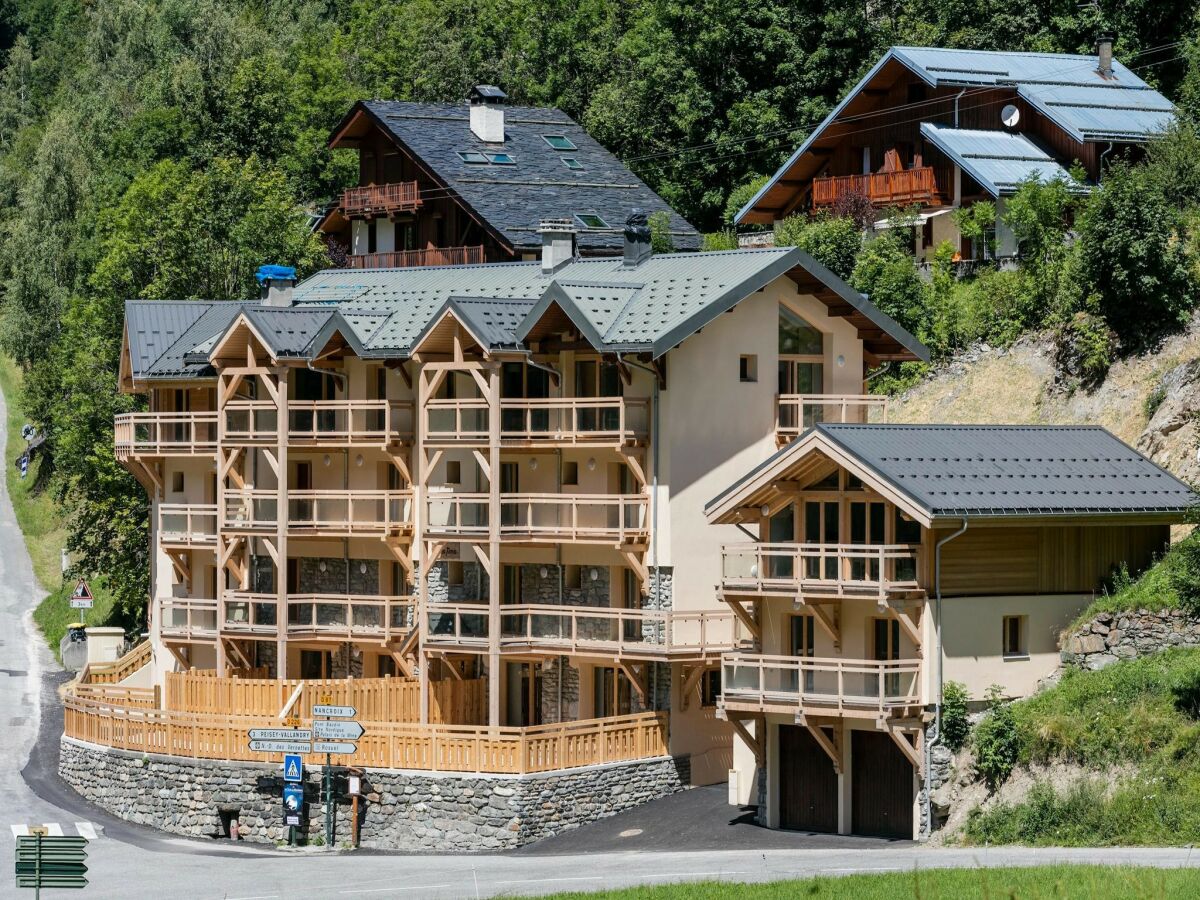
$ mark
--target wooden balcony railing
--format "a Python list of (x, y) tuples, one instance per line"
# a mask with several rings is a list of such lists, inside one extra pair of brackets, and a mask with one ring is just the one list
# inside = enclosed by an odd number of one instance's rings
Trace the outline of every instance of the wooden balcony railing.
[(416, 210), (422, 206), (422, 200), (416, 180), (375, 185), (368, 185), (348, 188), (343, 191), (341, 206), (343, 212), (347, 217), (385, 215), (395, 212)]
[(358, 269), (395, 268), (479, 264), (486, 262), (483, 245), (427, 249), (359, 254), (350, 257), (350, 267)]
[[(641, 398), (606, 397), (602, 398), (533, 398), (505, 399), (501, 401), (501, 444), (509, 446), (567, 445), (572, 446), (628, 446), (644, 442), (648, 434), (648, 400)], [(489, 407), (484, 398), (432, 399), (426, 403), (423, 418), (424, 432), (427, 443), (483, 445), (489, 442)]]
[(224, 496), (225, 505), (222, 523), (222, 530), (240, 533), (275, 530), (278, 517), (278, 493), (272, 489), (256, 489), (249, 488), (241, 490), (227, 490)]
[[(557, 652), (600, 652), (656, 658), (713, 654), (726, 651), (736, 646), (735, 630), (737, 623), (732, 613), (724, 611), (668, 611), (563, 605), (525, 604), (502, 606), (500, 612), (500, 643), (502, 648), (521, 651), (534, 650), (553, 650)], [(430, 645), (445, 645), (466, 648), (487, 646), (490, 633), (490, 619), (487, 604), (437, 603), (426, 607), (426, 642)]]
[[(634, 543), (645, 539), (649, 530), (647, 514), (650, 499), (644, 495), (620, 495), (541, 493), (504, 493), (500, 499), (500, 536), (502, 540), (517, 542), (540, 541), (591, 543)], [(426, 531), (432, 535), (466, 539), (485, 537), (489, 534), (489, 496), (483, 493), (437, 492), (430, 491), (427, 501)]]
[(223, 408), (224, 422), (222, 441), (233, 444), (273, 444), (277, 441), (278, 411), (277, 405), (269, 400), (229, 400)]
[(899, 594), (919, 594), (920, 548), (912, 545), (887, 545), (764, 543), (745, 542), (722, 546), (722, 589), (732, 593), (807, 595), (815, 597), (849, 597), (886, 599)]
[[(334, 764), (380, 768), (454, 772), (522, 774), (665, 756), (667, 752), (667, 713), (655, 712), (524, 728), (415, 724), (373, 721), (360, 714), (364, 732), (353, 755), (334, 756)], [(140, 753), (233, 761), (282, 762), (282, 755), (251, 752), (245, 735), (250, 728), (279, 728), (278, 709), (271, 715), (235, 715), (225, 711), (206, 714), (134, 707), (68, 694), (64, 698), (64, 733), (68, 738)], [(315, 766), (324, 762), (324, 757), (310, 756), (307, 763)], [(302, 727), (309, 727), (312, 721), (301, 717)]]
[(886, 206), (896, 204), (931, 203), (938, 192), (936, 175), (933, 167), (924, 166), (910, 169), (867, 174), (816, 178), (812, 180), (812, 199), (815, 207), (832, 205), (847, 194), (863, 194), (875, 205)]
[(377, 640), (385, 643), (406, 636), (416, 624), (416, 599), (410, 596), (368, 595), (297, 594), (288, 596), (287, 632), (289, 637), (338, 640), (365, 639)]
[(301, 534), (346, 535), (395, 533), (410, 528), (413, 523), (411, 490), (309, 490), (311, 491), (288, 491), (288, 533)]
[(159, 542), (165, 546), (183, 547), (204, 546), (215, 546), (216, 542), (217, 508), (216, 504), (175, 504), (159, 503), (158, 508), (158, 530)]
[(776, 397), (776, 439), (782, 444), (790, 441), (818, 423), (866, 423), (873, 411), (878, 413), (883, 422), (887, 423), (888, 401), (886, 396), (868, 395), (791, 394), (781, 394)]
[(872, 710), (882, 713), (896, 707), (911, 706), (920, 704), (920, 660), (881, 661), (857, 659), (757, 655), (737, 652), (722, 657), (722, 705), (769, 710), (817, 708), (841, 711), (847, 709)]
[(114, 418), (114, 446), (118, 459), (126, 459), (132, 456), (189, 456), (214, 454), (217, 446), (217, 412), (146, 412), (121, 414)]
[(218, 603), (216, 599), (165, 597), (160, 597), (157, 602), (159, 613), (160, 630), (163, 637), (178, 640), (190, 641), (194, 640), (209, 641), (215, 640), (217, 632)]
[(289, 443), (297, 445), (386, 445), (411, 440), (413, 433), (412, 404), (395, 403), (386, 401), (308, 401), (288, 400)]
[(149, 663), (153, 657), (153, 649), (150, 641), (144, 640), (115, 661), (91, 663), (87, 664), (81, 673), (76, 684), (102, 684), (115, 685), (129, 677)]
[(462, 398), (458, 399), (432, 399), (426, 402), (422, 415), (423, 435), (426, 443), (448, 444), (485, 445), (489, 443), (489, 406), (486, 398)]
[(220, 599), (220, 620), (222, 633), (251, 636), (268, 637), (277, 637), (279, 632), (278, 599), (274, 593), (260, 593), (244, 591), (225, 591)]

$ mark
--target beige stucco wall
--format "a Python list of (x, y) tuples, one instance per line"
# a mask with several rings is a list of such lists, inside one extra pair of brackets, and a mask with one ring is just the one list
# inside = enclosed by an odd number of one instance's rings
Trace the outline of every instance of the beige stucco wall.
[[(1091, 594), (1066, 595), (971, 597), (945, 598), (943, 602), (943, 651), (944, 679), (965, 683), (972, 699), (982, 699), (992, 684), (1001, 684), (1007, 697), (1027, 696), (1036, 690), (1037, 682), (1055, 670), (1059, 663), (1058, 639), (1063, 628), (1092, 601)], [(1027, 615), (1027, 655), (1009, 658), (1002, 656), (1002, 619), (1008, 615)]]

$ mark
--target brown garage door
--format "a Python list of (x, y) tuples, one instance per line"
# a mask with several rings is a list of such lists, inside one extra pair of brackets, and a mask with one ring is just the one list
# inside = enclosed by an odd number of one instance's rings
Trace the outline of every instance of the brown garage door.
[(829, 758), (805, 727), (780, 725), (779, 729), (780, 827), (787, 829), (832, 833), (837, 831), (837, 777)]
[(913, 834), (914, 774), (912, 765), (888, 735), (882, 732), (852, 731), (852, 773), (851, 826), (853, 834), (911, 839)]

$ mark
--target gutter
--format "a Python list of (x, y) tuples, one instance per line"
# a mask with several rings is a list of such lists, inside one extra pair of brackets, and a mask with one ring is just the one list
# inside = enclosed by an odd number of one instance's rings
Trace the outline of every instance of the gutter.
[(626, 358), (618, 352), (617, 359), (626, 364), (641, 369), (651, 375), (653, 389), (651, 419), (652, 439), (651, 516), (652, 535), (650, 539), (656, 590), (661, 590), (659, 567), (658, 538), (658, 485), (660, 448), (659, 429), (659, 376), (657, 371), (642, 363)]
[(311, 359), (305, 360), (307, 369), (315, 373), (333, 377), (341, 386), (344, 391), (348, 388), (347, 376), (343, 373), (332, 369), (322, 368), (314, 366)]

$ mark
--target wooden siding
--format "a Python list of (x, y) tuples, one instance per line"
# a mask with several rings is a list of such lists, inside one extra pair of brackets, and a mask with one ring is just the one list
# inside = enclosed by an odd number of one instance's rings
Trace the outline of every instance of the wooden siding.
[[(948, 595), (992, 595), (1090, 592), (1097, 590), (1119, 565), (1126, 563), (1131, 573), (1138, 573), (1151, 563), (1156, 552), (1161, 552), (1169, 540), (1169, 525), (1094, 526), (1066, 525), (1027, 527), (974, 527), (945, 546), (942, 553), (942, 591)], [(939, 539), (953, 532), (940, 530), (934, 538)]]

